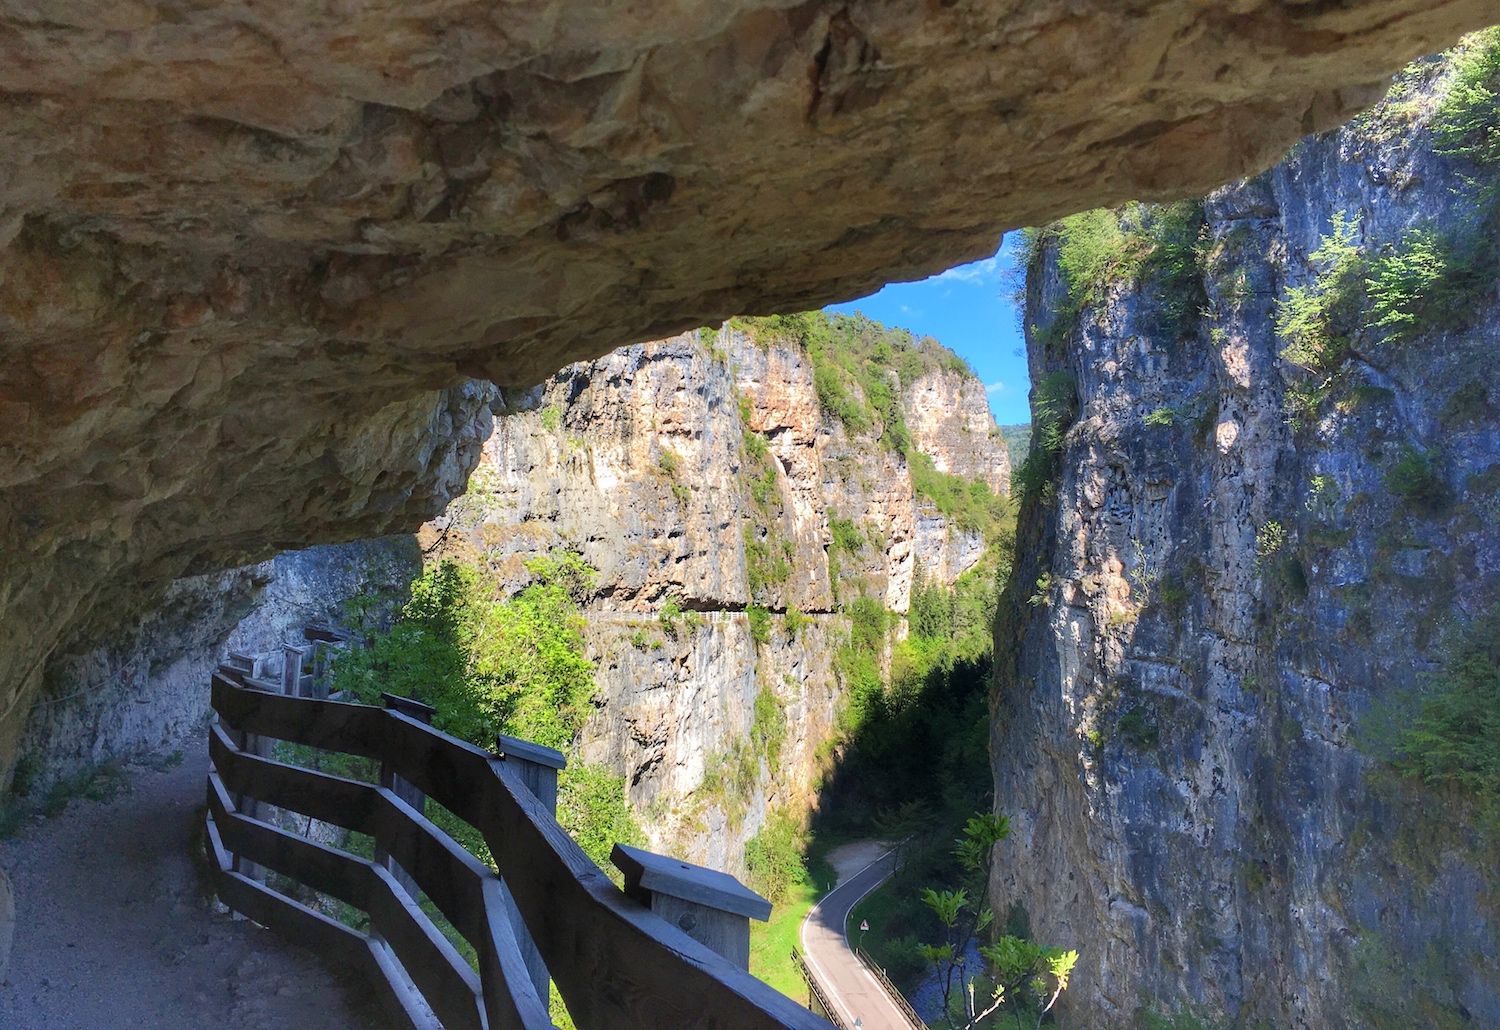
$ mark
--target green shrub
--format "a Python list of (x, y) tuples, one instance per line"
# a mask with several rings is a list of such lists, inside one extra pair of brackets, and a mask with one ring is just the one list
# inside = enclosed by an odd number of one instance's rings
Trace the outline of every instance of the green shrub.
[(805, 833), (791, 816), (781, 811), (771, 811), (759, 832), (745, 844), (745, 856), (749, 886), (775, 904), (784, 902), (794, 886), (810, 882), (803, 853), (807, 843)]
[(1032, 429), (1029, 454), (1013, 477), (1013, 488), (1022, 495), (1049, 496), (1066, 435), (1076, 412), (1075, 384), (1071, 375), (1062, 371), (1055, 371), (1047, 374), (1034, 384), (1031, 395)]
[(1401, 456), (1386, 474), (1385, 481), (1388, 488), (1401, 497), (1415, 510), (1424, 514), (1437, 514), (1446, 509), (1450, 498), (1447, 485), (1435, 466), (1430, 454), (1407, 445)]
[(1326, 375), (1334, 370), (1343, 360), (1361, 323), (1366, 263), (1359, 250), (1359, 218), (1339, 211), (1333, 216), (1331, 230), (1309, 257), (1315, 269), (1315, 279), (1309, 284), (1289, 288), (1278, 304), (1275, 325), (1277, 333), (1285, 342), (1281, 357), (1309, 372)]
[[(488, 750), (500, 732), (571, 752), (594, 697), (593, 664), (584, 656), (583, 621), (579, 605), (593, 593), (596, 572), (575, 552), (559, 549), (525, 563), (533, 581), (509, 599), (497, 599), (497, 586), (482, 568), (450, 560), (426, 569), (411, 586), (411, 595), (388, 630), (364, 626), (365, 644), (339, 655), (333, 667), (332, 689), (348, 691), (357, 700), (378, 705), (382, 691), (415, 698), (435, 707), (434, 726)], [(559, 776), (559, 821), (598, 863), (605, 864), (611, 843), (643, 839), (627, 808), (623, 778), (575, 760)], [(481, 859), (490, 860), (477, 831), (433, 807), (435, 821)]]
[(808, 617), (798, 609), (794, 607), (789, 607), (786, 612), (784, 618), (784, 626), (789, 640), (795, 641), (809, 621)]
[(1463, 634), (1438, 675), (1429, 683), (1418, 713), (1401, 735), (1396, 760), (1399, 769), (1428, 783), (1450, 785), (1464, 790), (1489, 807), (1492, 813), (1500, 812), (1500, 606), (1480, 618)]
[(866, 541), (855, 522), (835, 515), (830, 517), (829, 524), (831, 540), (831, 546), (836, 550), (840, 550), (853, 554), (857, 553), (864, 548)]
[(783, 705), (773, 689), (762, 686), (755, 698), (751, 731), (751, 741), (756, 750), (767, 763), (768, 767), (774, 768), (779, 758), (787, 734), (787, 721)]
[[(1451, 85), (1444, 97), (1432, 122), (1437, 152), (1463, 158), (1482, 168), (1493, 169), (1500, 165), (1500, 29), (1492, 28), (1469, 38), (1456, 53)], [(1495, 184), (1489, 183), (1485, 189), (1493, 195)]]
[(743, 531), (748, 586), (753, 600), (759, 603), (764, 603), (770, 591), (786, 582), (790, 575), (790, 567), (785, 542), (780, 542), (768, 532), (763, 533), (754, 526), (746, 525)]
[(1176, 414), (1172, 408), (1163, 406), (1154, 409), (1145, 416), (1144, 421), (1145, 425), (1153, 427), (1170, 427), (1176, 422)]
[(1135, 749), (1143, 751), (1154, 749), (1159, 742), (1159, 732), (1156, 724), (1141, 708), (1132, 708), (1121, 717), (1118, 724), (1118, 735)]
[(549, 432), (555, 432), (560, 428), (562, 420), (562, 410), (559, 405), (551, 404), (542, 409), (540, 419), (543, 429)]
[(645, 834), (635, 819), (627, 803), (623, 778), (602, 767), (577, 761), (576, 756), (559, 775), (557, 819), (595, 863), (603, 868), (610, 868), (609, 855), (615, 843), (640, 844), (645, 842)]
[(1382, 331), (1387, 338), (1402, 343), (1429, 331), (1464, 326), (1473, 315), (1476, 303), (1493, 285), (1495, 269), (1487, 236), (1480, 234), (1464, 242), (1438, 233), (1430, 227), (1420, 227), (1407, 232), (1395, 247), (1371, 260), (1365, 285), (1369, 301), (1369, 314), (1364, 326)]
[(750, 634), (753, 641), (758, 645), (764, 645), (770, 641), (771, 633), (770, 613), (766, 608), (755, 605), (749, 605), (746, 610)]
[(1004, 518), (1008, 507), (1006, 499), (994, 493), (986, 482), (937, 471), (930, 456), (914, 451), (909, 457), (909, 467), (914, 492), (918, 497), (926, 499), (958, 529), (988, 535), (994, 525)]
[(1262, 559), (1271, 557), (1280, 553), (1287, 545), (1289, 541), (1289, 533), (1281, 522), (1274, 520), (1268, 520), (1260, 526), (1256, 533), (1255, 544), (1257, 557)]

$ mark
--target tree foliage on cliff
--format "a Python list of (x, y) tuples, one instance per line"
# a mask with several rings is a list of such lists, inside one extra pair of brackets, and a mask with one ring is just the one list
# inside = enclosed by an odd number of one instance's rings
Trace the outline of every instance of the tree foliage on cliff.
[(860, 314), (846, 315), (819, 311), (733, 319), (730, 324), (760, 340), (781, 339), (799, 344), (807, 353), (812, 364), (815, 389), (822, 411), (841, 422), (852, 433), (879, 432), (884, 446), (903, 455), (909, 452), (910, 440), (901, 403), (901, 391), (926, 374), (937, 371), (951, 371), (972, 376), (972, 372), (961, 358), (929, 337), (918, 339), (904, 329), (887, 327)]
[(1462, 634), (1442, 670), (1430, 684), (1418, 711), (1403, 733), (1397, 747), (1398, 768), (1428, 783), (1454, 786), (1472, 795), (1488, 808), (1492, 816), (1500, 816), (1500, 605), (1479, 619)]
[[(334, 664), (332, 689), (348, 691), (355, 700), (378, 705), (382, 691), (414, 698), (434, 707), (433, 726), (486, 749), (494, 747), (496, 734), (508, 734), (571, 752), (595, 694), (592, 663), (584, 656), (583, 618), (578, 604), (592, 594), (595, 572), (576, 552), (556, 550), (526, 563), (532, 581), (510, 598), (501, 597), (487, 570), (451, 559), (426, 569), (411, 586), (409, 597), (389, 629), (365, 628), (365, 646), (352, 649)], [(623, 781), (609, 772), (574, 761), (559, 777), (559, 819), (597, 863), (604, 864), (613, 841), (641, 839), (624, 801)], [(472, 850), (483, 853), (477, 837), (460, 832), (456, 835)]]
[[(1439, 153), (1461, 157), (1482, 169), (1493, 170), (1500, 167), (1500, 28), (1492, 28), (1467, 38), (1454, 52), (1451, 83), (1431, 125)], [(1491, 178), (1480, 185), (1492, 197), (1497, 186)]]

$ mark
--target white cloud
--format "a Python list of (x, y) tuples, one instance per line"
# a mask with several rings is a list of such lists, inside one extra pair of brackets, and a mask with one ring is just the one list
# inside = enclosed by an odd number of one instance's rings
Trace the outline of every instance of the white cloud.
[(985, 389), (988, 395), (996, 395), (1004, 393), (1008, 388), (1006, 384), (1002, 381), (997, 381), (985, 384)]
[(952, 268), (934, 277), (936, 281), (959, 282), (974, 284), (993, 282), (999, 283), (1003, 272), (999, 254), (989, 258)]

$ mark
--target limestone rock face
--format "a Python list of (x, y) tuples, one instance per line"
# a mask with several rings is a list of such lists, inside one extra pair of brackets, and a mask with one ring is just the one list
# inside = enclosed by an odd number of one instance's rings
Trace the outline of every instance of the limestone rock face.
[[(864, 593), (899, 613), (907, 610), (917, 564), (933, 581), (950, 583), (979, 560), (985, 546), (980, 534), (955, 527), (915, 492), (906, 459), (890, 450), (876, 432), (853, 433), (820, 409), (809, 356), (797, 343), (756, 339), (731, 325), (622, 349), (598, 360), (568, 366), (535, 391), (507, 396), (514, 413), (498, 418), (468, 490), (420, 534), (429, 560), (452, 554), (482, 560), (511, 588), (527, 582), (524, 560), (559, 546), (577, 549), (599, 571), (597, 598), (586, 608), (588, 656), (596, 663), (597, 710), (582, 732), (582, 758), (620, 773), (655, 846), (720, 869), (742, 870), (744, 844), (774, 807), (805, 807), (819, 770), (818, 748), (831, 736), (842, 693), (832, 659), (850, 627), (837, 605)], [(969, 425), (943, 452), (992, 477), (1006, 459), (981, 385), (972, 375), (952, 371), (939, 398), (925, 389), (909, 393), (904, 410), (908, 424)], [(742, 758), (762, 694), (772, 697), (786, 736), (774, 758), (751, 756), (748, 776)], [(754, 604), (767, 612), (765, 638), (755, 641), (747, 609)], [(934, 402), (964, 406), (936, 417), (926, 407)], [(685, 610), (679, 618), (663, 617), (669, 603)], [(836, 519), (844, 522), (840, 544), (831, 530)]]
[(913, 444), (918, 451), (931, 457), (937, 471), (985, 482), (999, 495), (1008, 495), (1011, 471), (1009, 454), (989, 409), (984, 385), (971, 375), (943, 370), (922, 377), (912, 384), (903, 400)]
[(1301, 133), (1331, 125), (1374, 97), (1385, 73), (1493, 16), (1491, 0), (1373, 0), (1355, 5), (1165, 0), (1124, 8), (1113, 0), (831, 5), (752, 0), (702, 5), (344, 5), (335, 9), (301, 0), (191, 6), (142, 1), (0, 13), (0, 491), (0, 770), (8, 770), (48, 655), (97, 624), (139, 614), (170, 580), (260, 560), (280, 549), (410, 529), (440, 507), (465, 470), (439, 455), (474, 413), (446, 390), (470, 375), (525, 387), (574, 359), (741, 311), (802, 308), (992, 252), (999, 230), (1098, 202), (1198, 190), (1265, 165)]
[(10, 880), (4, 869), (0, 867), (0, 982), (4, 982), (13, 944), (16, 921), (16, 914), (13, 891)]
[[(1433, 153), (1426, 123), (1445, 84), (1441, 64), (1429, 64), (1406, 84), (1402, 98), (1341, 131), (1311, 140), (1267, 174), (1212, 193), (1205, 208), (1211, 260), (1203, 280), (1209, 314), (1186, 336), (1167, 331), (1163, 297), (1151, 287), (1115, 287), (1058, 347), (1031, 340), (1032, 379), (1066, 371), (1080, 406), (1061, 455), (1055, 499), (1022, 510), (1022, 556), (999, 633), (1021, 635), (1018, 661), (1001, 675), (993, 740), (997, 805), (1014, 819), (991, 890), (998, 911), (1022, 905), (1038, 938), (1082, 951), (1067, 997), (1070, 1023), (1127, 1026), (1143, 1005), (1247, 1026), (1500, 1024), (1500, 914), (1492, 887), (1497, 854), (1458, 795), (1423, 789), (1391, 770), (1388, 720), (1414, 703), (1460, 628), (1500, 600), (1500, 364), (1500, 319), (1493, 282), (1471, 292), (1458, 328), (1430, 325), (1404, 343), (1363, 332), (1313, 415), (1293, 405), (1293, 389), (1316, 380), (1287, 361), (1274, 326), (1277, 298), (1315, 278), (1311, 255), (1339, 212), (1358, 220), (1355, 240), (1366, 255), (1388, 254), (1413, 227), (1460, 235), (1474, 231), (1472, 169)], [(1061, 293), (1054, 251), (1045, 251), (1030, 280), (1027, 325), (1046, 325)], [(1404, 494), (1396, 466), (1414, 452), (1426, 454), (1441, 506)]]
[(278, 654), (283, 644), (306, 645), (302, 630), (309, 622), (336, 622), (342, 618), (341, 602), (358, 594), (399, 594), (420, 569), (420, 552), (410, 535), (286, 552), (262, 563), (172, 582), (149, 613), (128, 629), (87, 647), (63, 653), (48, 664), (43, 687), (22, 738), (15, 788), (35, 794), (59, 780), (98, 764), (174, 746), (203, 747), (201, 733), (209, 711), (208, 680), (228, 649), (251, 655)]

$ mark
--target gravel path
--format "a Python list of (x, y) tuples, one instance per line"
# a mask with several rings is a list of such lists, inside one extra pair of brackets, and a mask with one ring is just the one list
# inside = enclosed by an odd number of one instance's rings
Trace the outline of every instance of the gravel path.
[(8, 1030), (197, 1030), (204, 1028), (382, 1030), (389, 1024), (363, 981), (323, 964), (316, 956), (255, 925), (212, 910), (202, 866), (199, 824), (207, 765), (206, 748), (190, 746), (181, 765), (163, 770), (134, 765), (127, 770), (128, 789), (107, 803), (75, 799), (59, 817), (25, 826), (14, 839), (0, 842), (0, 864), (14, 880), (18, 920), (9, 979), (0, 986), (0, 1026)]

